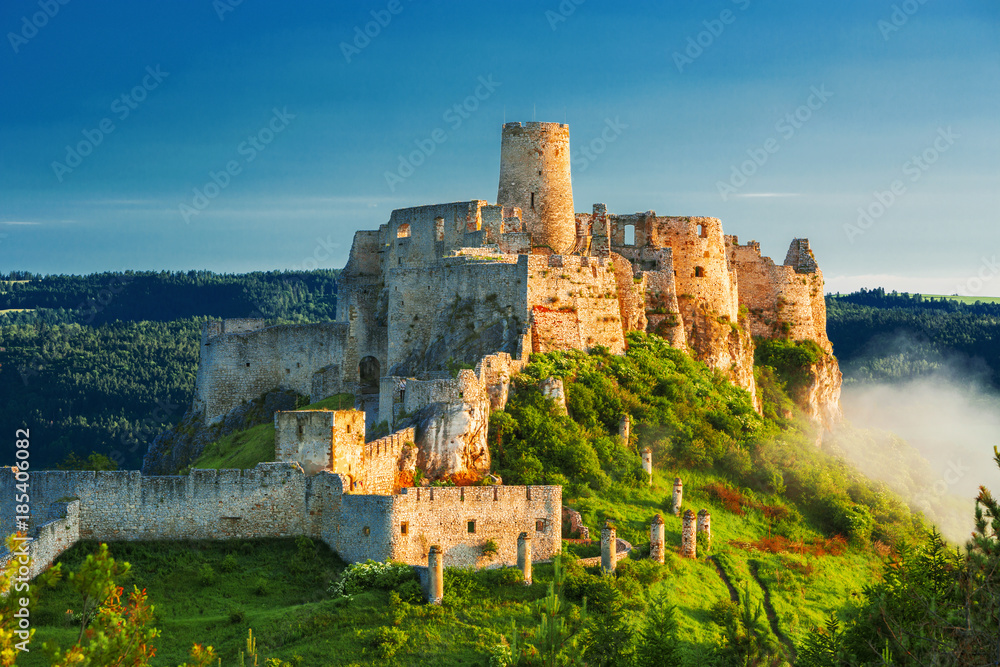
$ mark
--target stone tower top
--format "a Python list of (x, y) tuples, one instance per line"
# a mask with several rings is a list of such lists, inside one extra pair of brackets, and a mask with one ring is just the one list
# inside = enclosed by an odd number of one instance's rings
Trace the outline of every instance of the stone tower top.
[(502, 125), (502, 134), (500, 173), (497, 204), (521, 208), (525, 228), (531, 235), (533, 246), (547, 248), (554, 254), (569, 254), (575, 248), (576, 230), (571, 181), (569, 131), (568, 124), (532, 122), (527, 123), (513, 122)]

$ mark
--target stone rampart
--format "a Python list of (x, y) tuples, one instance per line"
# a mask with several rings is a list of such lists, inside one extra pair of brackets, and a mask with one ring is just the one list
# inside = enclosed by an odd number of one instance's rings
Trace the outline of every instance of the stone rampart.
[[(80, 538), (80, 526), (79, 522), (80, 502), (75, 500), (70, 502), (55, 502), (46, 510), (56, 517), (38, 526), (36, 536), (28, 538), (25, 542), (18, 541), (15, 546), (16, 552), (0, 555), (0, 569), (3, 569), (12, 558), (18, 559), (24, 565), (24, 554), (27, 554), (28, 577), (33, 578), (46, 569), (64, 552), (75, 544)], [(5, 536), (10, 533), (4, 531)]]
[[(733, 239), (728, 251), (738, 277), (740, 300), (749, 310), (750, 329), (753, 335), (770, 338), (787, 337), (793, 340), (814, 340), (828, 353), (833, 350), (826, 333), (826, 323), (823, 276), (813, 260), (810, 267), (805, 261), (798, 265), (776, 265), (770, 257), (762, 256), (759, 244), (754, 241), (742, 246)], [(802, 239), (795, 239), (788, 255), (802, 246)], [(804, 242), (804, 252), (808, 250), (808, 243)], [(805, 265), (809, 270), (801, 270)]]
[[(200, 539), (245, 539), (307, 535), (324, 541), (348, 561), (397, 559), (417, 566), (426, 563), (426, 549), (432, 543), (443, 545), (446, 565), (516, 565), (516, 537), (527, 530), (534, 538), (534, 559), (543, 560), (559, 552), (561, 487), (484, 487), (408, 488), (400, 495), (345, 494), (344, 476), (327, 471), (308, 477), (296, 464), (262, 463), (252, 470), (193, 470), (189, 476), (142, 477), (138, 472), (46, 471), (32, 473), (32, 533), (37, 533), (32, 549), (38, 563), (48, 564), (78, 539), (108, 541)], [(373, 458), (390, 460), (406, 434), (374, 443)], [(15, 478), (8, 467), (0, 470), (0, 491), (13, 497)], [(500, 546), (498, 555), (487, 563), (481, 557), (482, 543), (491, 538)], [(13, 515), (4, 511), (2, 529), (6, 535), (14, 531)], [(471, 533), (467, 522), (476, 522)]]
[(506, 255), (481, 259), (465, 256), (451, 257), (429, 266), (390, 269), (388, 277), (388, 325), (393, 334), (388, 341), (388, 369), (383, 375), (416, 376), (428, 371), (445, 370), (449, 361), (475, 364), (485, 355), (502, 352), (517, 356), (522, 342), (522, 332), (527, 322), (527, 256)]
[[(297, 465), (285, 463), (263, 463), (251, 470), (194, 470), (187, 476), (144, 477), (137, 471), (40, 471), (31, 474), (32, 525), (39, 523), (37, 517), (52, 520), (48, 508), (58, 501), (74, 497), (80, 501), (79, 532), (81, 539), (108, 540), (154, 540), (276, 537), (304, 534), (305, 475)], [(0, 469), (0, 488), (13, 494), (13, 475), (6, 469)], [(3, 525), (4, 531), (9, 533), (11, 526)]]
[(313, 396), (314, 376), (319, 371), (326, 379), (324, 385), (330, 395), (340, 391), (339, 370), (343, 357), (348, 330), (346, 325), (333, 322), (299, 325), (280, 325), (262, 328), (260, 320), (227, 320), (207, 323), (203, 331), (193, 407), (204, 415), (206, 423), (213, 423), (237, 406), (272, 390), (291, 390), (318, 400), (324, 396)]
[[(522, 531), (531, 535), (533, 560), (547, 560), (561, 551), (561, 486), (479, 486), (472, 487), (408, 488), (401, 495), (393, 496), (392, 557), (407, 563), (425, 562), (429, 545), (438, 544), (444, 550), (444, 566), (479, 566), (515, 565), (517, 561), (517, 538)], [(496, 543), (498, 551), (494, 558), (483, 557), (482, 546), (488, 539)]]

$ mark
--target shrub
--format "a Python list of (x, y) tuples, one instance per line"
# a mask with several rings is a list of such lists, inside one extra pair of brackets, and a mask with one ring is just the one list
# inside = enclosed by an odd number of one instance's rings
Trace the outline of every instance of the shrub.
[(570, 572), (565, 573), (564, 592), (566, 599), (581, 604), (586, 597), (587, 602), (587, 609), (599, 614), (608, 613), (621, 601), (621, 594), (615, 586), (614, 577), (609, 575), (596, 575), (585, 571), (581, 572)]
[(209, 563), (204, 563), (199, 570), (197, 578), (199, 585), (207, 587), (213, 585), (216, 579), (216, 573)]
[(220, 566), (220, 570), (225, 573), (230, 573), (236, 571), (239, 565), (236, 557), (232, 554), (227, 554), (224, 558)]
[(369, 636), (369, 644), (374, 647), (381, 658), (385, 660), (390, 660), (406, 642), (408, 638), (407, 633), (395, 627), (380, 627), (371, 632)]
[(397, 589), (405, 582), (418, 579), (412, 566), (394, 562), (381, 562), (368, 560), (361, 563), (353, 563), (344, 570), (338, 580), (331, 585), (328, 592), (335, 597), (346, 597), (372, 589), (389, 590)]
[(481, 549), (483, 556), (488, 559), (491, 559), (497, 555), (499, 547), (495, 541), (491, 539), (488, 539), (482, 544)]

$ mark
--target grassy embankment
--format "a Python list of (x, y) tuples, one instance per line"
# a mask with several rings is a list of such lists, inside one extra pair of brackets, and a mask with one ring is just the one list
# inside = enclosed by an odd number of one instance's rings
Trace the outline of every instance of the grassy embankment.
[[(881, 570), (882, 552), (911, 536), (921, 521), (887, 491), (816, 448), (800, 417), (780, 417), (788, 402), (776, 373), (761, 368), (758, 377), (767, 404), (763, 418), (748, 408), (749, 397), (703, 365), (649, 337), (632, 336), (628, 356), (567, 353), (540, 356), (518, 380), (506, 412), (494, 416), (490, 434), (495, 466), (508, 483), (563, 483), (564, 503), (580, 511), (593, 534), (608, 519), (617, 525), (619, 536), (635, 545), (635, 557), (621, 563), (612, 588), (639, 624), (652, 598), (663, 593), (677, 606), (685, 665), (705, 664), (723, 632), (716, 622), (731, 596), (717, 569), (717, 562), (740, 592), (747, 590), (754, 607), (768, 594), (775, 616), (765, 632), (797, 642), (831, 613), (838, 611)], [(513, 625), (537, 625), (530, 602), (544, 596), (553, 566), (537, 565), (533, 587), (490, 585), (474, 577), (449, 574), (443, 608), (405, 604), (386, 591), (365, 592), (348, 601), (332, 599), (324, 592), (343, 564), (322, 545), (310, 546), (287, 539), (250, 542), (114, 544), (111, 551), (134, 564), (129, 583), (148, 588), (163, 635), (157, 664), (178, 665), (194, 641), (216, 645), (225, 665), (235, 665), (248, 629), (252, 627), (262, 654), (305, 665), (487, 665), (489, 650), (511, 635)], [(667, 512), (674, 476), (684, 479), (684, 508), (712, 512), (713, 546), (693, 561), (679, 558), (680, 520)], [(73, 605), (64, 583), (46, 594), (35, 617), (39, 640), (70, 641), (65, 611)], [(264, 426), (256, 436), (207, 450), (197, 467), (238, 465), (237, 451), (254, 443), (261, 450), (245, 459), (250, 466), (262, 458), (268, 436)], [(559, 416), (537, 390), (537, 379), (551, 374), (563, 376), (571, 416)], [(668, 560), (661, 568), (642, 558), (648, 552), (649, 522), (656, 513), (665, 518)], [(393, 661), (380, 658), (373, 630), (393, 625), (406, 635)], [(642, 478), (638, 452), (644, 445), (653, 448), (655, 467), (652, 487)], [(633, 437), (623, 444), (614, 431), (622, 414), (632, 415)], [(95, 546), (80, 545), (62, 558), (70, 567)], [(577, 591), (596, 585), (585, 574), (570, 568)]]

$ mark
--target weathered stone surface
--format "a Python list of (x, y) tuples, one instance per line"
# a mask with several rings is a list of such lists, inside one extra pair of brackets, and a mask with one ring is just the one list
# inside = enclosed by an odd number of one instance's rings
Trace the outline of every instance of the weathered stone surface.
[[(392, 559), (424, 566), (431, 543), (442, 546), (444, 566), (516, 565), (518, 534), (528, 532), (532, 537), (533, 558), (549, 559), (561, 549), (561, 487), (536, 486), (455, 487), (422, 489), (408, 488), (393, 496), (349, 493), (343, 476), (325, 471), (309, 477), (294, 463), (261, 463), (253, 470), (195, 470), (186, 476), (143, 476), (137, 471), (41, 471), (32, 473), (32, 514), (29, 532), (37, 538), (37, 548), (49, 561), (79, 538), (104, 541), (202, 539), (246, 539), (305, 535), (322, 540), (348, 562)], [(14, 503), (1, 503), (0, 528), (6, 535), (15, 531)], [(16, 484), (11, 468), (0, 468), (0, 492), (13, 498)], [(482, 544), (489, 539), (498, 543), (498, 555), (488, 560), (483, 557)], [(78, 505), (57, 502), (64, 498), (76, 498)]]

